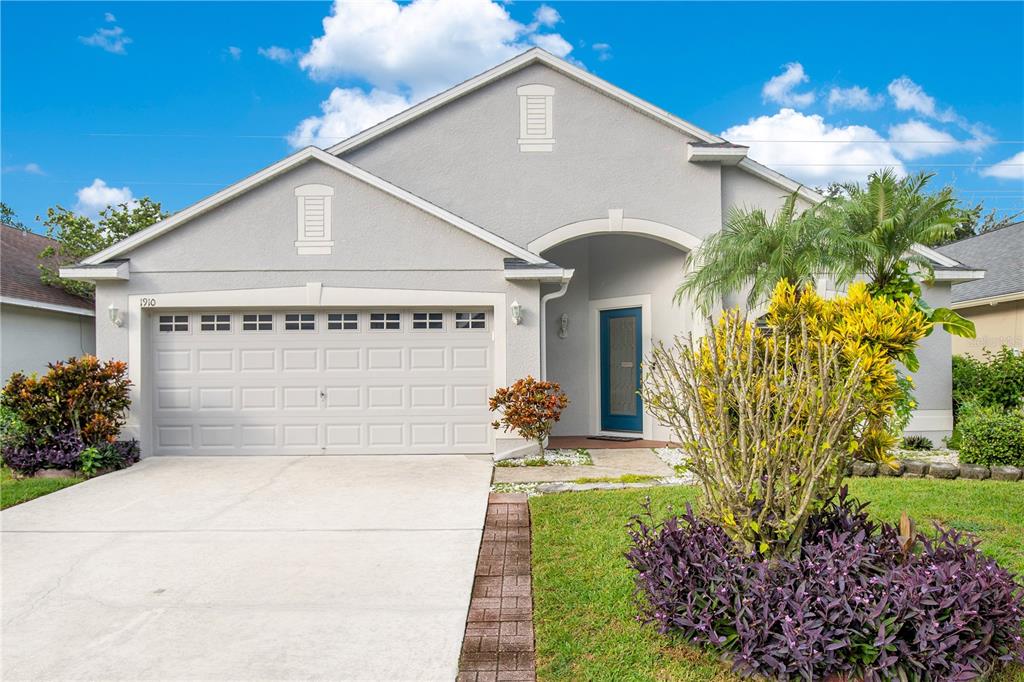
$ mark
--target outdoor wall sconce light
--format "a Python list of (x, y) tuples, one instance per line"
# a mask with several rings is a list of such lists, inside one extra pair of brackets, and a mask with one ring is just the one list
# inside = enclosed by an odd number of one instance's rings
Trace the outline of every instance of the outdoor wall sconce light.
[(559, 338), (565, 339), (567, 337), (569, 322), (569, 318), (567, 313), (563, 313), (559, 318), (559, 329), (558, 334)]
[(520, 325), (522, 321), (523, 317), (523, 310), (521, 304), (515, 299), (510, 306), (511, 312), (511, 318), (514, 325)]
[(112, 324), (117, 327), (123, 327), (123, 320), (119, 310), (114, 304), (110, 304), (108, 308), (108, 312), (109, 318)]

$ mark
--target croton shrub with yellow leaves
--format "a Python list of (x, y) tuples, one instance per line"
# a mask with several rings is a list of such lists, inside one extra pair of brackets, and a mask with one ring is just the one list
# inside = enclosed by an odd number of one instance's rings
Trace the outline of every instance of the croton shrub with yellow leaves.
[(734, 310), (725, 312), (707, 335), (698, 339), (678, 337), (671, 345), (657, 344), (646, 362), (642, 392), (648, 411), (661, 423), (671, 429), (703, 491), (704, 511), (746, 550), (769, 556), (790, 556), (797, 552), (807, 518), (836, 495), (853, 459), (885, 461), (893, 439), (886, 427), (900, 393), (895, 366), (927, 332), (928, 324), (923, 315), (908, 303), (871, 297), (863, 285), (853, 285), (846, 296), (824, 300), (810, 288), (800, 291), (780, 282), (772, 298), (765, 329), (755, 326)]

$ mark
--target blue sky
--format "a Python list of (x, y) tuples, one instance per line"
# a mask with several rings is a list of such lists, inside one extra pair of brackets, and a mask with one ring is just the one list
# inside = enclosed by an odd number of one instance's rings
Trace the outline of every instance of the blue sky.
[(751, 156), (811, 185), (864, 176), (874, 167), (892, 165), (909, 172), (930, 168), (968, 200), (980, 200), (1001, 211), (1024, 209), (1024, 3), (686, 3), (492, 2), (488, 0), (418, 0), (400, 5), (384, 2), (82, 3), (2, 2), (2, 63), (2, 197), (27, 224), (57, 202), (90, 215), (107, 202), (148, 195), (176, 211), (278, 159), (304, 143), (328, 144), (536, 43), (578, 62), (590, 71), (703, 128), (752, 145)]

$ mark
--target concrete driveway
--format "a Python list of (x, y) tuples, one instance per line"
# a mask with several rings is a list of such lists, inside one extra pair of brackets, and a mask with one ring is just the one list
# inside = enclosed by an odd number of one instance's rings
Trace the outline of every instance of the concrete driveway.
[(322, 457), (158, 457), (2, 512), (2, 679), (191, 680), (379, 679), (384, 680), (454, 680), (484, 519), (491, 471), (489, 456), (418, 456)]

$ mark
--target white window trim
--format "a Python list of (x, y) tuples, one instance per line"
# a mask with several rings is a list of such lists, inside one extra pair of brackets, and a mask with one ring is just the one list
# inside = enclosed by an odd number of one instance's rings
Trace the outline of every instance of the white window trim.
[[(448, 329), (448, 315), (443, 310), (417, 310), (413, 311), (409, 311), (409, 331), (418, 333), (443, 332)], [(432, 321), (436, 323), (436, 320), (430, 320), (429, 317), (432, 314), (441, 314), (441, 320), (440, 318), (441, 327), (432, 329), (429, 325)], [(428, 319), (420, 321), (428, 326), (421, 328), (415, 326), (417, 321), (414, 317), (418, 314), (428, 315)]]
[[(553, 128), (553, 102), (555, 91), (553, 87), (541, 84), (530, 84), (521, 86), (516, 90), (519, 98), (520, 120), (518, 144), (521, 152), (553, 152), (555, 142)], [(529, 126), (529, 107), (542, 105), (544, 109), (544, 134), (531, 133)]]
[[(367, 324), (366, 331), (376, 333), (401, 332), (405, 330), (403, 317), (405, 313), (403, 311), (385, 310), (367, 310)], [(376, 320), (372, 319), (374, 315), (385, 315), (384, 321), (377, 321), (386, 325), (382, 328), (376, 329), (372, 326)], [(387, 319), (387, 315), (398, 315), (398, 328), (387, 328), (387, 324), (394, 321)]]
[[(480, 333), (487, 332), (490, 326), (486, 310), (458, 310), (453, 313), (452, 331), (460, 333)], [(484, 313), (483, 327), (475, 328), (471, 326), (463, 328), (458, 327), (458, 322), (457, 315), (460, 313), (467, 314)], [(468, 321), (472, 324), (472, 319)]]
[[(277, 315), (272, 311), (260, 311), (258, 312), (244, 312), (239, 314), (239, 332), (246, 334), (263, 334), (278, 332), (278, 325)], [(267, 330), (256, 329), (248, 330), (244, 328), (245, 323), (245, 315), (270, 315), (271, 328)], [(260, 324), (259, 319), (254, 323)]]
[[(281, 321), (281, 326), (280, 331), (291, 334), (314, 333), (319, 331), (319, 315), (314, 311), (298, 311), (290, 310), (284, 312), (280, 315)], [(300, 325), (299, 329), (288, 329), (288, 315), (298, 315), (299, 319), (295, 323)], [(301, 326), (303, 323), (308, 323), (308, 320), (302, 320), (302, 315), (312, 315), (313, 319), (312, 321), (313, 325), (313, 329), (302, 329)]]
[[(197, 324), (197, 332), (201, 334), (218, 335), (230, 335), (235, 333), (236, 327), (235, 316), (231, 313), (210, 311), (201, 313), (197, 315), (198, 319)], [(227, 314), (228, 318), (229, 330), (202, 330), (203, 323), (202, 318), (203, 315), (223, 316)], [(212, 324), (218, 324), (216, 318)]]
[[(332, 239), (332, 199), (335, 192), (332, 187), (320, 184), (306, 184), (295, 188), (294, 193), (296, 198), (297, 212), (297, 237), (295, 244), (298, 255), (331, 255), (334, 243)], [(307, 235), (306, 224), (306, 199), (323, 199), (323, 218), (324, 222), (321, 236), (311, 237)]]
[[(161, 311), (155, 317), (155, 329), (158, 334), (194, 334), (195, 328), (190, 314), (180, 311)], [(161, 322), (159, 317), (186, 317), (187, 329), (183, 331), (173, 329), (165, 331), (160, 329)], [(172, 325), (177, 324), (172, 318)]]
[[(358, 333), (363, 331), (363, 321), (359, 312), (355, 311), (340, 311), (335, 310), (331, 311), (327, 311), (324, 318), (324, 332), (339, 332)], [(356, 327), (353, 329), (347, 329), (343, 326), (334, 330), (330, 326), (331, 322), (330, 315), (350, 315), (355, 316), (355, 321)], [(342, 324), (351, 323), (353, 320), (345, 320), (344, 318), (335, 322)]]
[[(652, 349), (652, 307), (650, 294), (638, 295), (594, 300), (590, 301), (592, 372), (591, 393), (592, 397), (591, 416), (591, 432), (603, 435), (614, 435), (637, 436), (639, 432), (618, 432), (601, 429), (601, 398), (600, 315), (601, 311), (640, 307), (642, 316), (641, 325), (642, 356), (645, 362)], [(643, 413), (642, 439), (652, 440), (655, 420), (645, 409)]]

